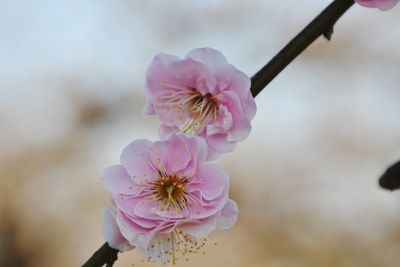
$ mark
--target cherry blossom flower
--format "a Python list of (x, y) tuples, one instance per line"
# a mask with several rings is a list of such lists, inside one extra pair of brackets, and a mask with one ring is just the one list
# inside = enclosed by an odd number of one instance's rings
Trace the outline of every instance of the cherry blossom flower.
[(378, 8), (382, 10), (387, 10), (392, 8), (400, 1), (398, 0), (354, 0), (358, 3), (363, 6), (370, 7), (374, 7)]
[(160, 134), (163, 139), (176, 132), (180, 132), (191, 135), (198, 135), (204, 138), (208, 146), (208, 159), (215, 159), (222, 153), (232, 151), (237, 142), (244, 140), (249, 134), (251, 129), (250, 123), (256, 112), (255, 102), (249, 90), (251, 83), (249, 77), (227, 62), (226, 58), (219, 51), (209, 48), (201, 48), (190, 51), (184, 59), (165, 54), (160, 54), (155, 57), (147, 71), (146, 97), (147, 101), (144, 111), (145, 115), (157, 115), (161, 122)]
[(195, 136), (191, 137), (180, 134), (174, 134), (168, 140), (155, 142), (151, 142), (143, 139), (134, 141), (125, 148), (121, 155), (121, 164), (112, 166), (105, 170), (102, 180), (103, 184), (112, 194), (112, 199), (115, 209), (105, 209), (104, 214), (104, 235), (110, 246), (121, 251), (128, 250), (137, 247), (148, 261), (161, 261), (163, 264), (176, 261), (178, 254), (196, 253), (206, 245), (209, 233), (216, 229), (230, 230), (237, 218), (238, 208), (234, 201), (228, 198), (229, 184), (229, 177), (222, 168), (212, 163), (205, 163), (207, 151), (207, 145), (203, 139)]

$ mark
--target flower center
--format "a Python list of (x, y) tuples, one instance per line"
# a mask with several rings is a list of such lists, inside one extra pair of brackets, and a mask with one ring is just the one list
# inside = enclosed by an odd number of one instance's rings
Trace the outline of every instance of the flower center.
[(181, 129), (182, 132), (187, 133), (192, 131), (194, 134), (198, 133), (202, 131), (206, 125), (215, 121), (217, 117), (218, 111), (218, 105), (213, 96), (209, 93), (203, 95), (199, 92), (197, 90), (193, 89), (191, 93), (188, 94), (184, 102), (189, 112), (189, 117), (182, 126)]
[(161, 84), (170, 88), (178, 89), (179, 90), (171, 94), (157, 97), (158, 99), (162, 101), (162, 104), (158, 104), (158, 107), (163, 107), (168, 110), (172, 107), (178, 109), (178, 113), (181, 113), (180, 120), (184, 121), (182, 125), (180, 125), (179, 130), (185, 133), (198, 134), (203, 130), (205, 126), (213, 122), (217, 119), (218, 111), (218, 103), (213, 95), (209, 93), (202, 95), (196, 88), (188, 89), (165, 83)]
[(177, 176), (178, 175), (161, 174), (158, 180), (157, 180), (151, 184), (151, 190), (153, 197), (154, 201), (160, 202), (160, 209), (163, 210), (170, 211), (172, 207), (174, 210), (181, 211), (185, 211), (187, 200), (185, 186), (188, 182), (186, 178)]

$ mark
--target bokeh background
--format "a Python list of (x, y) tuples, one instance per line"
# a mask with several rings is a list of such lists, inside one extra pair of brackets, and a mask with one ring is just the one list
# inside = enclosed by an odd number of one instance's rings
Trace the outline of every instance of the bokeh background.
[[(161, 52), (182, 56), (193, 48), (208, 46), (221, 50), (233, 64), (251, 76), (331, 1), (326, 0), (274, 1), (204, 0), (200, 1), (128, 0), (115, 1), (97, 0), (24, 1), (0, 0), (0, 267), (25, 267), (80, 266), (103, 242), (101, 208), (109, 205), (109, 195), (99, 182), (103, 168), (118, 162), (120, 153), (126, 144), (137, 138), (157, 139), (157, 119), (143, 117), (145, 71), (154, 55)], [(337, 24), (331, 43), (320, 38), (275, 79), (256, 99), (258, 110), (250, 137), (239, 145), (235, 151), (217, 160), (231, 175), (231, 197), (237, 201), (241, 213), (237, 224), (230, 233), (214, 233), (213, 238), (219, 244), (207, 246), (205, 255), (193, 255), (188, 263), (178, 261), (178, 266), (351, 267), (395, 267), (400, 265), (400, 194), (379, 189), (377, 179), (387, 166), (400, 158), (400, 55), (398, 51), (400, 40), (399, 16), (400, 6), (388, 12), (354, 6)], [(142, 262), (139, 254), (134, 251), (122, 254), (115, 266), (159, 266)]]

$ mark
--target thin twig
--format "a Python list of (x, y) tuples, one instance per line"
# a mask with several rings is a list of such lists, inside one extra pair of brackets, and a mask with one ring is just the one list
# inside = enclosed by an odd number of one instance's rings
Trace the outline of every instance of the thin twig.
[(84, 267), (100, 267), (105, 265), (106, 263), (106, 267), (112, 267), (114, 263), (117, 259), (118, 257), (117, 255), (119, 251), (112, 248), (107, 244), (109, 243), (105, 243), (87, 260), (88, 261), (81, 266)]
[(251, 91), (254, 97), (258, 95), (278, 74), (312, 43), (320, 36), (324, 35), (329, 41), (333, 32), (333, 27), (337, 20), (354, 4), (354, 0), (335, 0), (319, 15), (310, 23), (293, 39), (273, 58), (260, 70), (251, 78)]
[[(337, 20), (354, 4), (354, 0), (335, 0), (303, 30), (292, 40), (268, 63), (251, 78), (251, 91), (254, 97), (258, 95), (281, 71), (314, 41), (320, 36), (323, 35), (329, 40), (333, 32), (333, 27)], [(106, 242), (102, 247), (95, 252), (82, 267), (102, 267), (105, 263), (107, 267), (111, 267), (117, 259), (118, 250), (109, 247)]]

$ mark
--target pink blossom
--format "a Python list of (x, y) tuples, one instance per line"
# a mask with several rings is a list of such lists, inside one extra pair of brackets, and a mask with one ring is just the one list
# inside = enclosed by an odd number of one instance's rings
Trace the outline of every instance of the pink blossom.
[(191, 135), (198, 135), (204, 138), (208, 146), (208, 159), (215, 159), (219, 154), (232, 151), (237, 142), (244, 140), (249, 134), (251, 129), (250, 121), (254, 118), (256, 110), (255, 102), (249, 90), (251, 84), (249, 77), (228, 63), (225, 57), (219, 51), (209, 48), (201, 48), (190, 51), (184, 59), (164, 54), (160, 54), (155, 57), (148, 69), (147, 74), (146, 95), (147, 101), (144, 111), (145, 115), (157, 115), (161, 122), (160, 133), (161, 137), (165, 138), (176, 132), (181, 132)]
[(400, 1), (398, 0), (354, 0), (358, 3), (363, 6), (370, 7), (374, 7), (378, 8), (382, 10), (387, 10), (392, 8)]
[(210, 232), (216, 229), (222, 229), (226, 230), (232, 227), (237, 218), (238, 211), (236, 203), (228, 198), (229, 184), (229, 177), (221, 167), (211, 163), (205, 163), (207, 152), (207, 145), (202, 138), (175, 134), (165, 141), (152, 142), (143, 139), (134, 141), (125, 148), (121, 155), (121, 164), (112, 166), (105, 170), (102, 180), (103, 184), (112, 194), (112, 199), (115, 209), (109, 209), (104, 212), (105, 217), (104, 234), (106, 239), (111, 247), (123, 251), (135, 247), (141, 251), (146, 259), (167, 263), (171, 257), (174, 263), (178, 253), (195, 253), (207, 243), (206, 238)]

